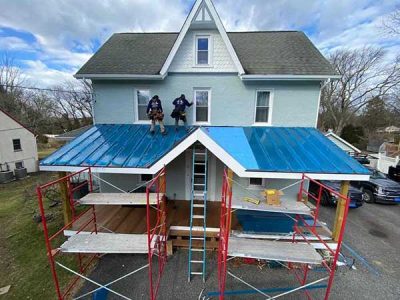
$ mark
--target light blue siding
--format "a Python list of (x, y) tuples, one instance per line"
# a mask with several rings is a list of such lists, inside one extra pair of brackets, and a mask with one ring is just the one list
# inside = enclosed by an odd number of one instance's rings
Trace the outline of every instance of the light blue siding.
[[(256, 96), (256, 91), (264, 89), (273, 90), (272, 126), (289, 126), (316, 127), (320, 86), (319, 82), (282, 82), (278, 81), (264, 82), (254, 82), (246, 83), (240, 80), (237, 75), (229, 74), (212, 75), (208, 74), (171, 74), (162, 81), (94, 81), (95, 99), (94, 110), (96, 123), (134, 123), (136, 119), (134, 92), (135, 88), (150, 89), (152, 95), (158, 94), (163, 102), (166, 124), (173, 124), (173, 119), (169, 116), (173, 108), (172, 101), (182, 93), (192, 101), (194, 88), (211, 88), (211, 125), (216, 126), (228, 125), (233, 126), (250, 126), (254, 124), (254, 120)], [(193, 106), (188, 111), (188, 123), (193, 124)]]

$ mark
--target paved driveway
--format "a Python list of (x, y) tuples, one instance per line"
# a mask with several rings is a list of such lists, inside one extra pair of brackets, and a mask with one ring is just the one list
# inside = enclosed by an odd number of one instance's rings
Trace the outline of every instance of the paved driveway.
[[(356, 259), (355, 266), (356, 270), (347, 268), (342, 268), (338, 271), (330, 299), (400, 299), (400, 206), (372, 204), (365, 204), (360, 208), (350, 211), (345, 238), (346, 247), (343, 252), (347, 257)], [(203, 289), (203, 294), (217, 290), (216, 263), (214, 254), (210, 254), (208, 266), (209, 278), (204, 286), (200, 278), (195, 278), (191, 283), (187, 283), (187, 252), (182, 250), (169, 259), (161, 285), (159, 299), (198, 299)], [(239, 266), (232, 263), (229, 267), (233, 273), (260, 288), (270, 288), (295, 285), (294, 276), (283, 269), (270, 269), (263, 267), (244, 265)], [(98, 266), (90, 277), (100, 282), (106, 283), (147, 263), (147, 257), (138, 255), (109, 255), (102, 258)], [(148, 279), (147, 268), (113, 285), (114, 289), (132, 299), (148, 299)], [(328, 207), (321, 210), (320, 219), (330, 224), (334, 218), (335, 208)], [(227, 290), (245, 290), (250, 289), (243, 284), (228, 276), (227, 281)], [(264, 299), (265, 297), (257, 295), (234, 296), (226, 299)], [(302, 291), (290, 296), (281, 297), (283, 299), (306, 299)], [(311, 271), (310, 280), (324, 277), (324, 273)], [(312, 291), (313, 299), (323, 299), (322, 291)], [(86, 284), (81, 292), (87, 291), (95, 287), (91, 284)], [(110, 294), (107, 299), (123, 299), (114, 295)]]

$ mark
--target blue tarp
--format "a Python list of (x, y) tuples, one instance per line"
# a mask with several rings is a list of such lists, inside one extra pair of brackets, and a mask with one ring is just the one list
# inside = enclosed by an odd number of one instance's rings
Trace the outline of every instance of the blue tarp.
[(300, 173), (359, 174), (369, 174), (368, 170), (347, 154), (315, 128), (291, 127), (206, 127), (202, 129), (222, 148), (248, 171), (269, 172)]

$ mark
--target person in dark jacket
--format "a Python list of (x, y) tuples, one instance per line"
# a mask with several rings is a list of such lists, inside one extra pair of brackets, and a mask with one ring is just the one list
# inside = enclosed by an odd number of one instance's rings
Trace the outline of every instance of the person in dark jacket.
[(164, 117), (162, 105), (158, 95), (156, 95), (152, 97), (153, 98), (149, 101), (146, 112), (151, 122), (150, 134), (154, 134), (156, 121), (158, 121), (160, 128), (162, 134), (165, 135), (166, 131), (163, 123), (163, 119)]
[(173, 102), (173, 104), (175, 107), (171, 115), (171, 117), (175, 119), (175, 129), (178, 130), (179, 122), (179, 120), (182, 120), (186, 129), (187, 125), (187, 121), (185, 109), (193, 105), (193, 102), (189, 102), (186, 98), (184, 94), (183, 93), (180, 97), (176, 98)]

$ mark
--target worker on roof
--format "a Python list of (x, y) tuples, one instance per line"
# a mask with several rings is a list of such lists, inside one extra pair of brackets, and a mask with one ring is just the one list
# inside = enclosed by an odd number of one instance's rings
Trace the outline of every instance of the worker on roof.
[(146, 112), (151, 122), (150, 134), (154, 134), (156, 121), (158, 121), (162, 135), (166, 135), (166, 131), (163, 123), (164, 115), (162, 105), (158, 95), (156, 95), (152, 97), (153, 98), (149, 101)]
[(185, 128), (187, 128), (187, 121), (185, 109), (193, 105), (193, 102), (189, 102), (186, 98), (184, 94), (177, 98), (172, 102), (175, 107), (171, 115), (171, 117), (175, 119), (175, 129), (177, 132), (179, 125), (179, 120), (183, 121)]

